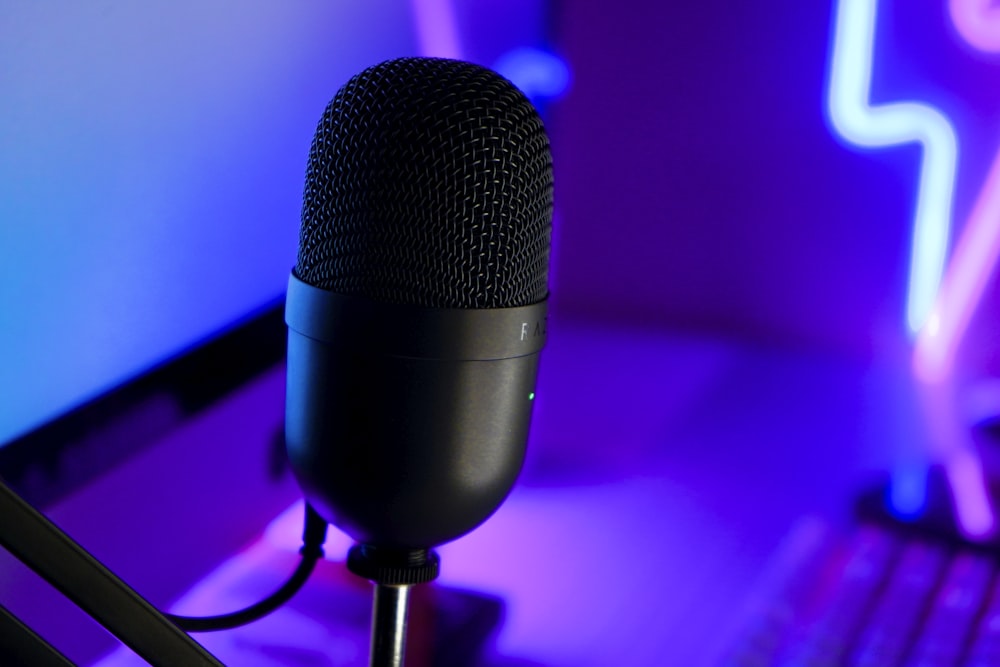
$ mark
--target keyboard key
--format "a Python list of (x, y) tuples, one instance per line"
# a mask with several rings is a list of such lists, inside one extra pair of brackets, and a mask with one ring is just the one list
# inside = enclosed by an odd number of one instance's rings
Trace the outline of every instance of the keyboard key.
[(911, 653), (904, 664), (908, 667), (957, 667), (965, 644), (970, 638), (977, 617), (989, 592), (993, 571), (992, 560), (981, 554), (963, 550), (953, 557)]
[(882, 584), (899, 548), (899, 542), (884, 529), (873, 526), (862, 526), (849, 544), (847, 553), (834, 586), (813, 601), (812, 610), (805, 614), (793, 630), (781, 658), (775, 664), (785, 667), (839, 667), (851, 646), (850, 642), (859, 630), (876, 592)]
[(828, 530), (794, 530), (757, 587), (737, 641), (721, 667), (1000, 667), (1000, 568), (997, 554), (931, 541), (907, 540), (893, 527), (862, 525), (849, 540)]
[(947, 554), (942, 546), (917, 541), (906, 544), (885, 588), (881, 593), (876, 606), (861, 632), (848, 663), (849, 667), (895, 667), (900, 664), (906, 653), (910, 642), (915, 636), (925, 611), (930, 604), (947, 562)]
[(972, 642), (966, 660), (962, 663), (964, 667), (994, 667), (1000, 664), (1000, 577), (996, 577), (993, 582), (986, 608), (975, 629)]
[(747, 607), (742, 614), (736, 640), (719, 667), (772, 667), (776, 654), (791, 625), (800, 614), (800, 607), (807, 596), (814, 591), (834, 552), (834, 537), (823, 522), (813, 519), (806, 519), (797, 524), (783, 542), (754, 587)]

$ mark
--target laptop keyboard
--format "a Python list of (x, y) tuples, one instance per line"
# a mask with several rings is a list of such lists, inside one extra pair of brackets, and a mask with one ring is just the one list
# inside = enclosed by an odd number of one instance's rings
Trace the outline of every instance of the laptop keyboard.
[(1000, 667), (1000, 579), (997, 575), (998, 556), (985, 551), (908, 536), (886, 526), (862, 525), (849, 536), (837, 536), (814, 521), (799, 526), (781, 548), (754, 593), (722, 667)]

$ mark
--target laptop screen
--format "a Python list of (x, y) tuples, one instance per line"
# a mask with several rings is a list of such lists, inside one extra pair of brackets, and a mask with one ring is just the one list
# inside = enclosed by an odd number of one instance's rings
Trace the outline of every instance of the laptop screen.
[(0, 444), (7, 443), (59, 415), (177, 355), (281, 298), (294, 260), (306, 157), (316, 121), (333, 92), (353, 73), (383, 59), (417, 53), (412, 4), (404, 0), (380, 0), (361, 3), (293, 2), (210, 3), (190, 1), (163, 3), (12, 3), (0, 11), (0, 310)]

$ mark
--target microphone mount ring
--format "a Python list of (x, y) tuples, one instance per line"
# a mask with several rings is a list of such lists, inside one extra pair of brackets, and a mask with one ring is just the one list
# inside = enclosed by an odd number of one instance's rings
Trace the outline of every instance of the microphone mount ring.
[(348, 551), (347, 568), (353, 573), (380, 585), (399, 586), (426, 583), (435, 580), (439, 574), (440, 559), (434, 551), (426, 549), (399, 549), (373, 546), (366, 544), (357, 544)]

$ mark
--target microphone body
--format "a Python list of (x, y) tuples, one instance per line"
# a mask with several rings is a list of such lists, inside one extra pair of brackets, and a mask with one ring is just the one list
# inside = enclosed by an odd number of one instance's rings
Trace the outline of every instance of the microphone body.
[(456, 539), (485, 521), (508, 495), (522, 467), (535, 388), (539, 354), (545, 340), (546, 301), (523, 307), (492, 309), (440, 309), (377, 302), (364, 297), (341, 295), (308, 285), (293, 275), (290, 279), (286, 313), (288, 329), (286, 444), (293, 472), (314, 508), (360, 543), (400, 549), (428, 548)]
[(510, 492), (523, 463), (539, 356), (544, 340), (552, 208), (552, 166), (548, 139), (534, 106), (510, 82), (478, 65), (445, 59), (403, 58), (368, 68), (345, 83), (321, 116), (309, 153), (297, 260), (289, 284), (285, 318), (289, 326), (286, 445), (293, 471), (315, 511), (359, 542), (352, 571), (376, 580), (395, 580), (397, 569), (421, 562), (411, 584), (436, 573), (430, 549), (461, 536), (488, 518)]

